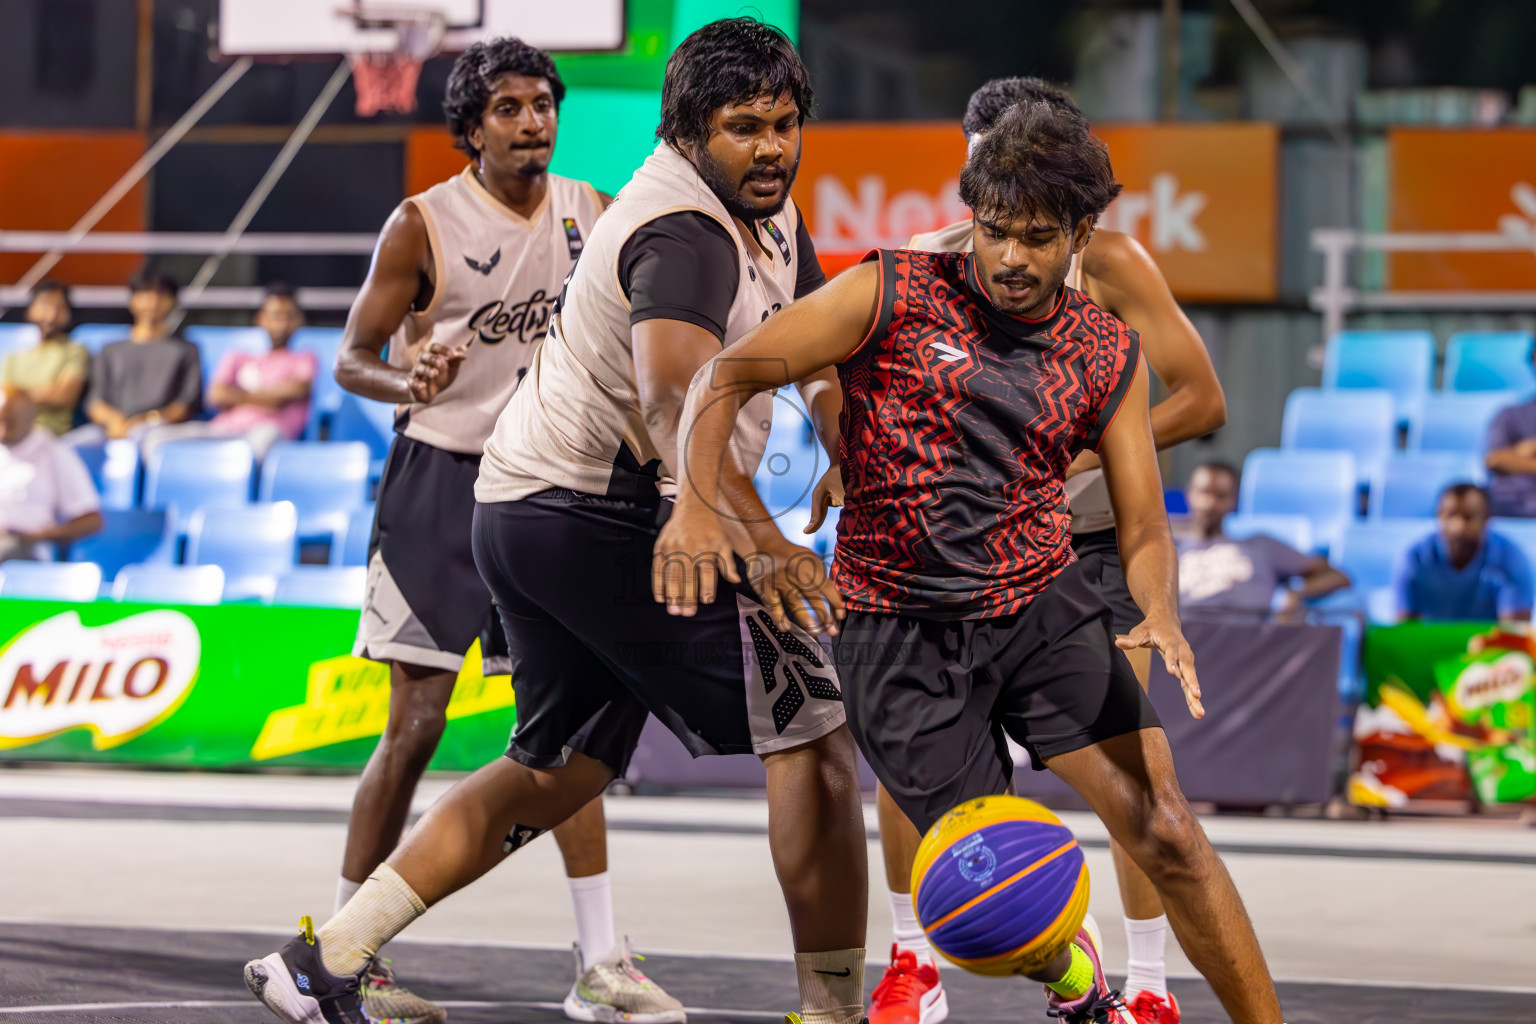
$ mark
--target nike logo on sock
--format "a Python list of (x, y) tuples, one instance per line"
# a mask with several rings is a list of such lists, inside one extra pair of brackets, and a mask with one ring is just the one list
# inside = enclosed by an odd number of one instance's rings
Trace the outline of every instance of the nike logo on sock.
[(851, 968), (846, 968), (841, 971), (837, 971), (815, 970), (814, 973), (836, 977), (849, 977), (851, 974)]

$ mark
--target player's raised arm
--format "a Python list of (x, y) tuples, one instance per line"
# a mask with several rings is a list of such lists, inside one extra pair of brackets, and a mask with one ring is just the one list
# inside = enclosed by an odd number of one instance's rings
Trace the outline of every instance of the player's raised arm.
[(881, 283), (878, 265), (870, 262), (849, 270), (819, 290), (778, 313), (699, 368), (692, 381), (678, 426), (678, 492), (675, 510), (657, 541), (653, 588), (655, 597), (676, 614), (690, 614), (699, 602), (713, 600), (715, 571), (737, 582), (732, 555), (750, 556), (752, 552), (738, 551), (720, 516), (730, 513), (724, 495), (752, 485), (733, 458), (727, 458), (729, 438), (742, 405), (759, 392), (808, 378), (852, 355), (866, 337), (878, 310)]
[(1125, 397), (1101, 441), (1099, 452), (1116, 518), (1123, 569), (1130, 592), (1145, 615), (1143, 622), (1115, 643), (1123, 649), (1149, 647), (1161, 652), (1168, 672), (1180, 681), (1192, 716), (1198, 718), (1204, 715), (1192, 653), (1182, 633), (1178, 610), (1177, 556), (1168, 523), (1150, 424), (1148, 375), (1144, 364), (1139, 364)]

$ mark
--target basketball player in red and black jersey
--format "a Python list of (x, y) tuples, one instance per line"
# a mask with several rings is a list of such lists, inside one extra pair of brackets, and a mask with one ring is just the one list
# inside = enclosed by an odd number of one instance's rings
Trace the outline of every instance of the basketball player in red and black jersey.
[[(1240, 898), (1179, 789), (1164, 733), (1123, 652), (1152, 648), (1183, 687), (1191, 715), (1203, 716), (1193, 659), (1177, 617), (1176, 557), (1167, 522), (1148, 415), (1148, 385), (1137, 334), (1064, 282), (1072, 256), (1085, 246), (1095, 221), (1118, 192), (1105, 149), (1079, 113), (1037, 101), (1010, 109), (978, 146), (961, 177), (961, 196), (974, 213), (974, 254), (880, 251), (729, 347), (696, 375), (678, 433), (688, 440), (687, 482), (657, 543), (653, 587), (672, 613), (686, 615), (714, 599), (720, 577), (736, 579), (735, 552), (718, 513), (722, 488), (740, 484), (726, 445), (737, 411), (749, 396), (836, 364), (842, 385), (841, 449), (845, 499), (831, 584), (807, 573), (804, 605), (781, 612), (836, 634), (851, 729), (883, 785), (921, 832), (957, 803), (1006, 790), (1013, 772), (1004, 734), (1077, 789), (1156, 886), (1183, 947), (1237, 1024), (1280, 1024), (1273, 984)], [(1065, 478), (1076, 454), (1097, 451), (1114, 505), (1125, 577), (1145, 620), (1117, 641), (1109, 608), (1072, 551)], [(1065, 1022), (1132, 1021), (1100, 966), (1096, 928), (1089, 923), (1055, 962), (1031, 976), (1046, 983), (1049, 1008)]]

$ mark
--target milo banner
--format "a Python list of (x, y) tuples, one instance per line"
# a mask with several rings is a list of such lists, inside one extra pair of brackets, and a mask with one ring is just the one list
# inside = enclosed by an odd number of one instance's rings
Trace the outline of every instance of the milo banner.
[(1529, 636), (1476, 624), (1410, 624), (1369, 629), (1363, 652), (1369, 693), (1355, 720), (1354, 770), (1349, 783), (1350, 800), (1365, 807), (1406, 808), (1416, 801), (1478, 801), (1484, 804), (1514, 803), (1536, 799), (1536, 647)]
[[(170, 608), (107, 603), (84, 605), (4, 600), (0, 610), (0, 759), (106, 762), (210, 768), (286, 767), (356, 769), (365, 763), (388, 718), (388, 671), (385, 665), (349, 656), (359, 612), (346, 610), (236, 605)], [(447, 710), (449, 723), (431, 768), (468, 771), (482, 766), (503, 750), (515, 717), (509, 676), (483, 677), (478, 647), (471, 649)]]

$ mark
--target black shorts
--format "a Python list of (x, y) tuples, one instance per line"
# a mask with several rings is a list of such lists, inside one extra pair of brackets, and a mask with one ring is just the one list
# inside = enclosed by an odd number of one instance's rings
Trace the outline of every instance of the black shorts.
[(1111, 611), (1114, 630), (1119, 635), (1125, 635), (1145, 618), (1131, 595), (1122, 571), (1116, 529), (1112, 528), (1073, 535), (1072, 546), (1080, 561), (1088, 562), (1085, 569)]
[(1080, 561), (1068, 567), (1020, 613), (991, 619), (947, 621), (914, 617), (849, 612), (836, 643), (851, 731), (878, 778), (909, 818), (924, 832), (946, 811), (971, 798), (1005, 792), (1014, 768), (1005, 736), (1027, 749), (1037, 770), (1050, 758), (1160, 723), (1123, 653), (1116, 648), (1108, 610)]
[(505, 640), (496, 618), (491, 595), (475, 565), (471, 542), (475, 486), (481, 456), (452, 452), (397, 434), (388, 453), (378, 490), (376, 514), (370, 545), (366, 593), (353, 656), (458, 672), (473, 641), (480, 638), (484, 675), (507, 673)]
[(649, 505), (561, 490), (548, 490), (520, 500), (477, 505), (474, 514), (474, 554), (495, 599), (507, 637), (518, 720), (506, 755), (533, 768), (559, 767), (577, 750), (623, 775), (649, 712), (674, 732), (692, 754), (772, 753), (805, 744), (840, 728), (846, 718), (831, 654), (803, 630), (779, 633), (750, 590), (723, 582), (718, 598), (691, 617), (672, 616), (652, 598), (650, 578), (654, 542), (673, 505)]

